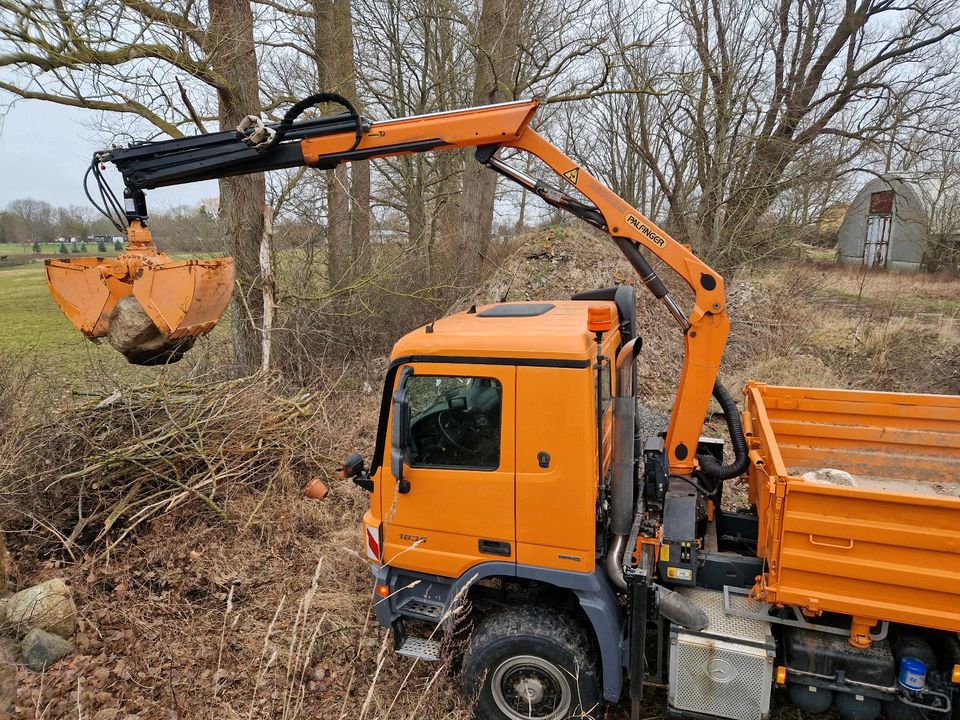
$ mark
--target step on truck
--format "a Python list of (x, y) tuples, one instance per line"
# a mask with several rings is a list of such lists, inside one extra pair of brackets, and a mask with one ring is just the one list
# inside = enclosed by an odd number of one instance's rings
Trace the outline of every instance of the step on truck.
[[(742, 412), (717, 377), (729, 329), (723, 278), (530, 126), (539, 103), (527, 100), (384, 121), (366, 119), (342, 96), (322, 92), (297, 102), (276, 125), (248, 116), (238, 129), (97, 151), (88, 171), (104, 204), (98, 208), (128, 237), (128, 251), (117, 257), (48, 262), (47, 278), (53, 297), (76, 327), (93, 340), (108, 337), (135, 364), (174, 362), (217, 323), (231, 296), (231, 259), (175, 262), (158, 252), (151, 240), (145, 190), (177, 184), (302, 166), (328, 170), (349, 161), (474, 147), (477, 162), (610, 238), (637, 272), (638, 280), (679, 327), (685, 357), (669, 422), (662, 432), (638, 432), (636, 359), (641, 350), (633, 286), (599, 289), (567, 299), (476, 306), (413, 331), (395, 345), (385, 381), (376, 446), (368, 469), (359, 455), (347, 459), (342, 472), (371, 494), (362, 532), (373, 572), (374, 610), (402, 656), (438, 660), (449, 637), (471, 630), (462, 661), (464, 693), (480, 719), (601, 717), (603, 703), (628, 697), (635, 718), (649, 689), (666, 688), (666, 708), (676, 716), (763, 720), (776, 702), (790, 702), (809, 714), (834, 710), (845, 720), (948, 720), (956, 716), (960, 678), (960, 398), (747, 385)], [(646, 257), (649, 253), (678, 276), (693, 294), (690, 308), (681, 308)], [(730, 444), (700, 435), (712, 399), (722, 408)], [(112, 328), (135, 316), (148, 342), (126, 346), (111, 339)], [(512, 163), (516, 153), (530, 155), (555, 175), (548, 182)], [(748, 501), (742, 509), (723, 499), (727, 482), (748, 483)], [(101, 171), (110, 162), (124, 178), (123, 202), (113, 194)], [(346, 112), (300, 120), (315, 104), (340, 104)]]

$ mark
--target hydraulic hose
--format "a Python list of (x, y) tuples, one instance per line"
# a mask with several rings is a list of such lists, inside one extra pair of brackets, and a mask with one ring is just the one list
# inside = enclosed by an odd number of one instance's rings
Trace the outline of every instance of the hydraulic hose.
[(713, 455), (703, 454), (698, 456), (701, 471), (708, 477), (717, 480), (725, 480), (735, 478), (744, 473), (749, 468), (749, 456), (741, 422), (739, 411), (732, 397), (718, 379), (713, 387), (713, 396), (720, 405), (723, 411), (734, 452), (735, 458), (730, 465), (722, 465)]
[(264, 149), (268, 150), (281, 143), (297, 118), (310, 107), (320, 103), (331, 103), (338, 104), (344, 107), (355, 123), (355, 141), (349, 151), (355, 150), (363, 137), (363, 120), (351, 102), (346, 98), (336, 93), (321, 92), (306, 97), (294, 105), (286, 112), (271, 141)]

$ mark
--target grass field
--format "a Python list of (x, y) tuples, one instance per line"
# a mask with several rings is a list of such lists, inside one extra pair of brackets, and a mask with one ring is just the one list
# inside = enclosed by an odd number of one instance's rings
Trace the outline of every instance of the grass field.
[(0, 269), (0, 349), (15, 352), (36, 349), (52, 360), (63, 354), (76, 351), (78, 346), (82, 346), (83, 338), (78, 335), (53, 301), (47, 289), (42, 264), (37, 263)]
[[(21, 255), (26, 254), (31, 254), (32, 250), (31, 246), (18, 243), (0, 243), (0, 255), (4, 255), (17, 254)], [(58, 246), (53, 246), (51, 252), (56, 250)]]
[[(6, 255), (12, 259), (15, 257), (20, 258), (25, 256), (30, 257), (34, 256), (33, 248), (31, 244), (14, 243), (0, 243), (0, 256)], [(46, 254), (57, 254), (61, 243), (41, 243), (41, 253)], [(87, 245), (88, 249), (96, 250), (96, 243), (88, 242)]]
[[(164, 375), (175, 377), (190, 371), (191, 362), (187, 361), (168, 367), (140, 367), (131, 365), (105, 342), (99, 343), (91, 342), (73, 327), (53, 300), (47, 288), (42, 262), (22, 265), (0, 266), (0, 361), (14, 362), (27, 370), (35, 382), (33, 388), (45, 388), (45, 398), (55, 402), (68, 400), (72, 397), (109, 392), (117, 383), (134, 384), (148, 383)], [(229, 333), (229, 322), (225, 320), (211, 336)]]

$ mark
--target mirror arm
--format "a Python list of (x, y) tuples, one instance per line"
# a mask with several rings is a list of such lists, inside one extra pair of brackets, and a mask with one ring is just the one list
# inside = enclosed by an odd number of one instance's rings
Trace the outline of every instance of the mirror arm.
[(357, 486), (363, 490), (370, 492), (374, 492), (374, 482), (366, 472), (352, 478), (352, 482)]

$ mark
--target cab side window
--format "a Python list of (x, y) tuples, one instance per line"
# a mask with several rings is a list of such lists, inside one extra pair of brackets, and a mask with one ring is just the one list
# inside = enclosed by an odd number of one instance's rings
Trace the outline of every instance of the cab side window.
[(494, 470), (500, 465), (500, 452), (502, 389), (501, 383), (497, 379), (471, 376), (445, 376), (413, 375), (406, 380), (411, 406), (411, 436), (410, 467)]
[(599, 379), (601, 386), (601, 412), (605, 414), (609, 407), (612, 399), (612, 371), (610, 358), (604, 357)]

